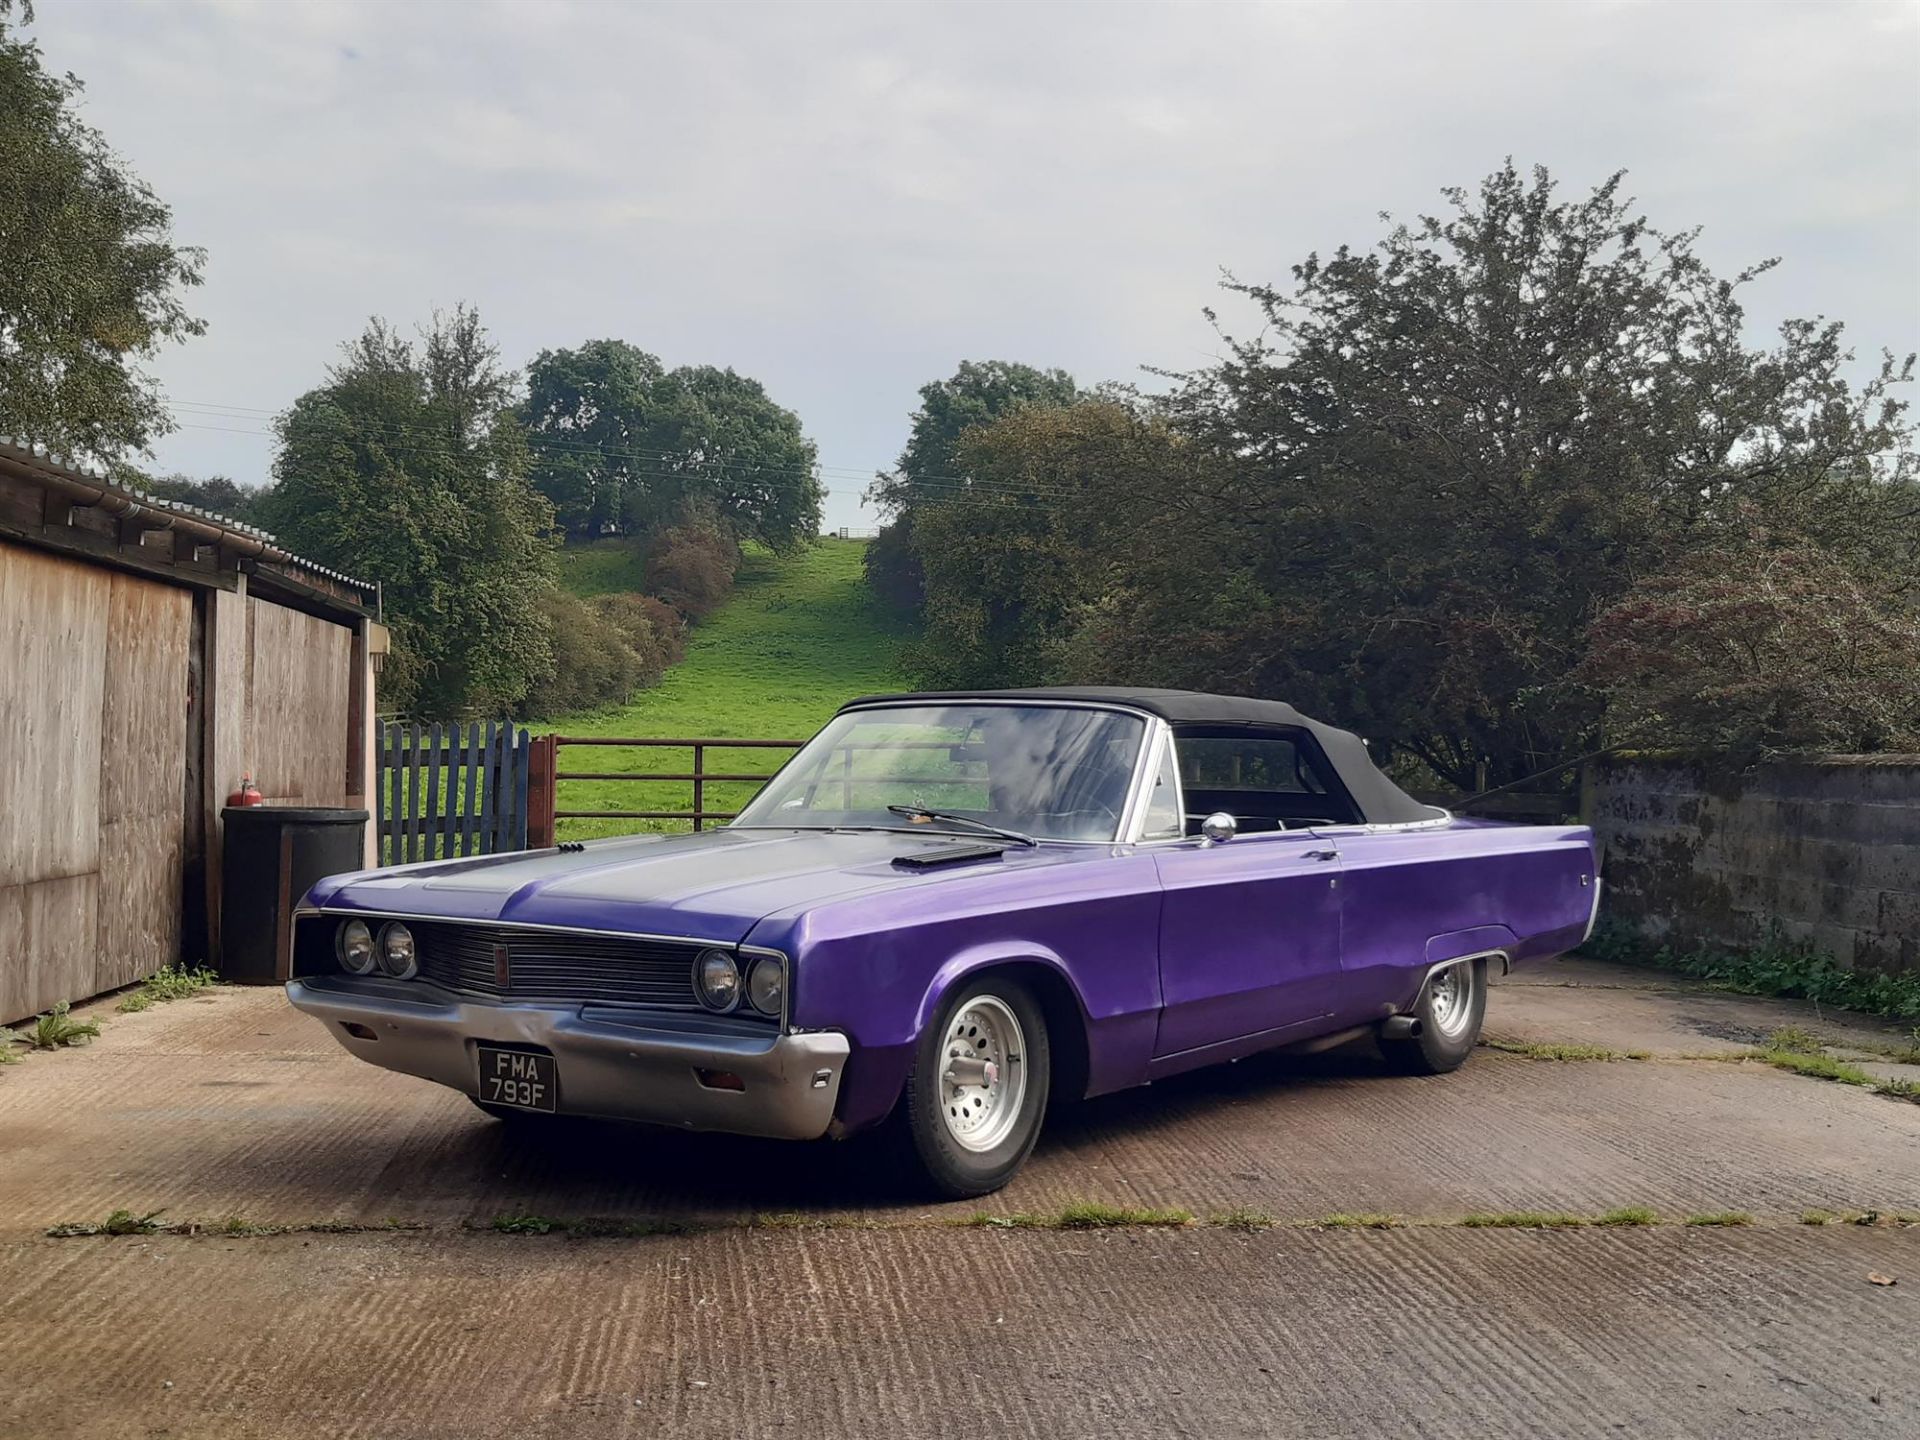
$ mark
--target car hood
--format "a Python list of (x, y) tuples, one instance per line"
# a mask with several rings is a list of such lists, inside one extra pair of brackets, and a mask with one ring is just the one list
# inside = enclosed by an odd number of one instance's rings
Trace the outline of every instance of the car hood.
[(920, 833), (723, 829), (696, 834), (635, 836), (587, 843), (578, 850), (550, 850), (437, 862), (330, 877), (311, 888), (305, 903), (326, 908), (515, 924), (573, 927), (740, 942), (762, 917), (873, 891), (948, 883), (1105, 852), (1104, 847), (1052, 846), (1008, 850), (1005, 856), (923, 869), (895, 866), (894, 860), (983, 838), (950, 831)]

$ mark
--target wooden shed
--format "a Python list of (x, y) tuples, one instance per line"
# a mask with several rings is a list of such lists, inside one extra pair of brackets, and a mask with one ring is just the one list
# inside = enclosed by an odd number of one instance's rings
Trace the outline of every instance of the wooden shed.
[(363, 806), (371, 790), (375, 662), (386, 646), (374, 588), (288, 554), (266, 532), (187, 506), (148, 497), (30, 446), (0, 438), (0, 1024), (131, 983), (174, 961), (219, 963), (221, 805), (249, 774), (269, 802)]

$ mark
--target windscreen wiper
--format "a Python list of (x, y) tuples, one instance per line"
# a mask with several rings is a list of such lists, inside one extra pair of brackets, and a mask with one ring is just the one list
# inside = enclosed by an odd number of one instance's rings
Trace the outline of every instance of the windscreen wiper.
[(1012, 842), (1030, 847), (1037, 846), (1037, 839), (1020, 832), (995, 826), (965, 815), (931, 809), (921, 806), (893, 804), (886, 807), (889, 812), (909, 818), (944, 821), (971, 826), (981, 831)]

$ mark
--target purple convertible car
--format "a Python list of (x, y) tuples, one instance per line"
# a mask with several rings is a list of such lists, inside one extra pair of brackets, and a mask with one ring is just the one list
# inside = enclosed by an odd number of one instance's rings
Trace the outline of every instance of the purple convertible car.
[(1392, 1067), (1424, 1075), (1451, 1071), (1468, 1057), (1483, 1019), (1488, 971), (1569, 951), (1591, 931), (1600, 888), (1588, 829), (1471, 822), (1414, 801), (1374, 767), (1361, 740), (1276, 702), (1161, 690), (1081, 688), (864, 697), (845, 706), (724, 829), (686, 836), (639, 835), (523, 854), (438, 862), (329, 878), (307, 895), (294, 924), (290, 997), (359, 1058), (457, 1089), (502, 1120), (571, 1113), (794, 1139), (843, 1136), (890, 1121), (937, 1193), (966, 1197), (1004, 1185), (1033, 1150), (1049, 1100), (1096, 1095), (1276, 1047), (1320, 1048), (1371, 1032)]

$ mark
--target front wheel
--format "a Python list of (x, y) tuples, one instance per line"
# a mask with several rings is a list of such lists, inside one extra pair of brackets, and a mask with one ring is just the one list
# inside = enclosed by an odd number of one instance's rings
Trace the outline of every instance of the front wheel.
[(1028, 987), (1011, 978), (988, 975), (963, 986), (944, 1003), (935, 1022), (920, 1037), (902, 1103), (902, 1126), (917, 1166), (939, 1195), (957, 1200), (1001, 1189), (1023, 1164), (1037, 1141), (1050, 1090), (1050, 1047), (1042, 1008)]
[(1487, 998), (1486, 965), (1485, 959), (1463, 960), (1432, 972), (1411, 1014), (1418, 1023), (1418, 1034), (1392, 1038), (1382, 1035), (1378, 1044), (1392, 1067), (1410, 1074), (1442, 1074), (1458, 1068), (1468, 1057), (1479, 1039)]

